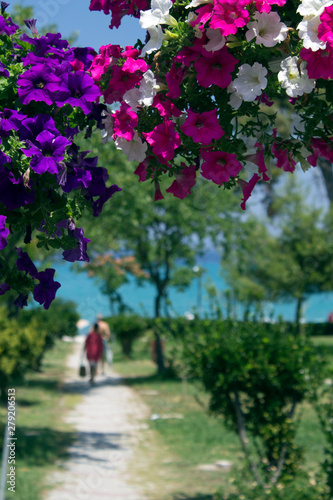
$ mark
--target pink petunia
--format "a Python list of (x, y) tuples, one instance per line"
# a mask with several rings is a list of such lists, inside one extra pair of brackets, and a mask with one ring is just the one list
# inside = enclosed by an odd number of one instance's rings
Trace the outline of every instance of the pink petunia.
[(284, 5), (285, 5), (287, 0), (257, 0), (255, 1), (256, 9), (259, 13), (265, 12), (269, 13), (271, 10), (271, 5), (277, 5), (280, 7)]
[(272, 152), (277, 161), (276, 165), (278, 168), (282, 168), (284, 171), (293, 172), (294, 172), (296, 163), (292, 157), (292, 156), (291, 152), (280, 146), (282, 145), (275, 142), (274, 141), (272, 148)]
[(182, 164), (183, 169), (179, 174), (175, 174), (175, 179), (171, 185), (165, 192), (172, 193), (176, 197), (183, 199), (188, 195), (191, 194), (191, 189), (196, 183), (196, 170), (194, 166), (188, 167), (183, 163)]
[(159, 93), (154, 97), (152, 106), (158, 109), (160, 116), (168, 118), (172, 116), (177, 117), (179, 117), (182, 113), (174, 104), (171, 100), (167, 99), (163, 94)]
[(171, 161), (174, 157), (174, 150), (180, 146), (181, 142), (180, 137), (178, 133), (175, 129), (176, 124), (169, 120), (165, 120), (162, 124), (156, 126), (151, 132), (147, 133), (143, 133), (143, 135), (151, 146), (154, 154), (161, 157), (164, 160)]
[(311, 49), (307, 49), (303, 47), (300, 52), (300, 57), (307, 62), (307, 67), (308, 77), (312, 79), (326, 79), (333, 78), (333, 51), (329, 46), (324, 50), (312, 51)]
[(231, 74), (234, 70), (235, 66), (238, 61), (233, 55), (229, 53), (225, 46), (220, 50), (213, 53), (203, 49), (201, 57), (194, 63), (194, 67), (197, 72), (197, 80), (200, 85), (206, 88), (213, 84), (223, 88), (227, 88), (232, 80)]
[(251, 162), (256, 165), (258, 166), (258, 173), (263, 175), (262, 176), (262, 180), (267, 181), (271, 180), (270, 179), (266, 172), (268, 171), (268, 170), (265, 164), (263, 152), (263, 147), (261, 143), (256, 142), (254, 147), (258, 148), (255, 154), (245, 156), (245, 160)]
[(166, 96), (172, 99), (176, 99), (181, 96), (181, 91), (180, 86), (185, 76), (186, 68), (176, 67), (175, 61), (174, 59), (170, 70), (165, 76), (169, 91)]
[(225, 0), (222, 2), (215, 0), (212, 16), (208, 26), (213, 29), (220, 29), (221, 34), (226, 37), (229, 35), (233, 35), (237, 33), (238, 28), (244, 27), (250, 20), (248, 11), (244, 7), (250, 2), (247, 0)]
[(333, 6), (329, 6), (325, 8), (323, 12), (320, 16), (321, 23), (318, 28), (318, 38), (331, 46), (333, 46)]
[(225, 134), (221, 127), (218, 121), (217, 116), (217, 109), (213, 109), (215, 110), (207, 111), (201, 114), (193, 112), (189, 109), (187, 118), (181, 128), (185, 135), (191, 137), (195, 143), (200, 143), (203, 145), (209, 145), (213, 139), (218, 140)]
[(243, 180), (244, 179), (237, 179), (237, 182), (241, 188), (243, 193), (243, 196), (241, 205), (240, 205), (242, 210), (246, 210), (246, 202), (249, 198), (250, 197), (255, 186), (260, 179), (260, 177), (258, 174), (254, 174), (248, 182)]
[(219, 185), (229, 181), (231, 177), (236, 177), (242, 169), (242, 165), (237, 159), (237, 155), (220, 151), (213, 151), (210, 149), (206, 150), (202, 150), (202, 157), (204, 161), (201, 167), (201, 173), (203, 177), (210, 180)]
[(158, 181), (155, 181), (154, 186), (155, 186), (155, 190), (154, 199), (155, 202), (159, 200), (164, 199), (164, 197), (161, 191), (160, 186)]
[(316, 167), (318, 158), (320, 155), (331, 163), (333, 163), (333, 143), (330, 139), (324, 140), (320, 138), (312, 138), (309, 148), (313, 153), (306, 159), (312, 166)]
[(135, 132), (135, 128), (138, 124), (138, 117), (136, 113), (132, 111), (129, 105), (123, 102), (122, 103), (120, 109), (113, 114), (114, 122), (113, 128), (114, 132), (114, 136), (120, 137), (124, 137), (128, 141), (132, 140), (134, 136)]

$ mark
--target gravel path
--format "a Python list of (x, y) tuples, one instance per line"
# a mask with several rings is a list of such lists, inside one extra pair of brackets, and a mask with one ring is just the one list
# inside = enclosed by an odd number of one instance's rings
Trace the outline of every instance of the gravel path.
[(48, 484), (54, 488), (45, 496), (45, 500), (146, 500), (139, 487), (129, 482), (130, 473), (129, 468), (134, 459), (134, 455), (141, 429), (145, 428), (143, 421), (148, 415), (148, 410), (133, 390), (122, 384), (121, 378), (108, 367), (108, 376), (97, 375), (95, 386), (90, 387), (88, 383), (88, 377), (81, 379), (77, 376), (80, 354), (83, 339), (78, 337), (72, 354), (68, 359), (68, 366), (72, 369), (70, 375), (66, 380), (65, 390), (83, 395), (82, 401), (70, 414), (66, 420), (73, 425), (77, 433), (77, 441), (69, 449), (69, 459), (64, 463), (58, 465), (58, 469), (49, 478)]

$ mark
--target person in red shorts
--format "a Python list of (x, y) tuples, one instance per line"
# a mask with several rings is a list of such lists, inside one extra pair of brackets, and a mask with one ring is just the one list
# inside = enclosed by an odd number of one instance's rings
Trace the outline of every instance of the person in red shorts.
[(103, 350), (103, 342), (101, 337), (98, 332), (99, 327), (97, 323), (94, 326), (92, 331), (88, 334), (86, 338), (84, 347), (89, 364), (90, 370), (90, 383), (93, 384), (97, 369), (97, 365), (102, 356)]

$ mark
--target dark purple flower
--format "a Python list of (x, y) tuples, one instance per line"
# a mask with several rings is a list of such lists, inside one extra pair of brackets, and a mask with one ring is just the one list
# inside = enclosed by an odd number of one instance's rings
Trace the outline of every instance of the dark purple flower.
[(1, 283), (3, 284), (0, 284), (0, 296), (4, 295), (10, 288), (11, 290), (11, 287), (5, 283)]
[(0, 62), (0, 76), (8, 78), (9, 76), (9, 72), (6, 68), (4, 64)]
[(17, 253), (18, 257), (16, 265), (18, 270), (25, 272), (25, 274), (29, 274), (32, 278), (36, 277), (38, 273), (37, 269), (28, 254), (28, 253), (23, 251), (22, 248), (15, 248), (15, 249)]
[(47, 171), (52, 174), (58, 174), (61, 169), (60, 162), (64, 160), (65, 150), (66, 146), (72, 144), (67, 139), (61, 136), (56, 136), (46, 129), (36, 137), (36, 143), (39, 143), (39, 148), (30, 142), (30, 149), (22, 149), (23, 153), (28, 157), (32, 157), (30, 164), (31, 168), (38, 174), (42, 174)]
[(48, 115), (44, 114), (40, 114), (33, 118), (27, 118), (22, 121), (22, 125), (20, 129), (20, 139), (34, 142), (39, 134), (44, 131), (47, 130), (56, 136), (60, 136), (60, 133), (55, 126), (54, 120)]
[(12, 22), (11, 18), (9, 16), (6, 20), (3, 16), (0, 16), (0, 35), (5, 35), (9, 36), (16, 32), (19, 28), (19, 26), (18, 26)]
[(5, 137), (9, 136), (11, 131), (17, 131), (20, 129), (22, 120), (28, 117), (23, 114), (14, 110), (8, 109), (9, 108), (4, 108), (3, 112), (0, 112), (0, 136)]
[(0, 202), (9, 210), (14, 210), (25, 205), (33, 203), (35, 194), (31, 188), (33, 182), (29, 181), (28, 185), (22, 174), (17, 181), (13, 173), (2, 165), (0, 168)]
[(30, 19), (32, 20), (27, 19), (23, 21), (29, 30), (30, 29), (32, 34), (36, 36), (38, 35), (38, 30), (36, 28), (36, 24), (37, 20), (35, 19)]
[(89, 114), (93, 106), (93, 102), (95, 102), (101, 94), (99, 88), (95, 83), (93, 79), (83, 71), (78, 71), (74, 73), (66, 73), (61, 76), (62, 84), (56, 98), (56, 103), (58, 106), (62, 106), (67, 103), (71, 104), (74, 108), (76, 106), (81, 108), (85, 114)]
[(55, 297), (57, 290), (61, 286), (59, 282), (53, 280), (54, 276), (56, 270), (49, 268), (44, 271), (38, 272), (35, 277), (41, 282), (34, 288), (33, 295), (34, 299), (39, 303), (46, 309), (48, 309)]
[(98, 200), (92, 202), (93, 216), (95, 217), (99, 216), (105, 203), (112, 197), (115, 192), (123, 190), (116, 185), (112, 185), (111, 187), (105, 189), (104, 193), (100, 196)]
[(83, 188), (87, 188), (91, 185), (93, 177), (89, 169), (85, 168), (91, 165), (96, 166), (98, 158), (84, 158), (88, 152), (79, 152), (79, 149), (75, 143), (73, 143), (66, 153), (71, 154), (71, 160), (63, 166), (63, 169), (58, 178), (58, 182), (64, 192), (68, 193), (76, 189)]
[(90, 67), (93, 60), (96, 54), (95, 50), (93, 48), (89, 47), (75, 47), (74, 50), (74, 59), (73, 64), (76, 60), (82, 63), (85, 71), (87, 71)]
[(60, 86), (60, 78), (53, 73), (51, 66), (44, 64), (37, 64), (37, 65), (26, 71), (18, 78), (17, 83), (19, 87), (18, 89), (19, 99), (22, 104), (28, 104), (32, 101), (40, 101), (50, 105), (54, 102), (54, 95)]
[[(92, 177), (92, 181), (89, 187), (88, 192), (89, 196), (93, 197), (94, 196), (98, 196), (102, 195), (105, 191), (106, 187), (106, 183), (109, 177), (107, 170), (103, 167), (96, 167), (94, 164), (90, 166), (86, 166), (86, 169), (91, 172)], [(85, 160), (96, 160), (97, 164), (97, 157), (95, 158), (89, 158)]]
[(13, 304), (18, 307), (22, 308), (28, 305), (28, 295), (21, 293), (14, 302)]
[(89, 262), (89, 258), (86, 251), (87, 249), (87, 244), (91, 241), (84, 237), (84, 232), (82, 228), (75, 228), (73, 232), (71, 233), (73, 237), (78, 241), (77, 246), (71, 249), (64, 251), (62, 255), (65, 260), (70, 262), (81, 261)]
[[(2, 167), (7, 163), (11, 163), (12, 159), (0, 150), (0, 167)], [(0, 143), (2, 142), (0, 139)]]
[(6, 216), (0, 215), (0, 250), (4, 248), (8, 245), (7, 238), (9, 234), (9, 229), (5, 227)]
[(10, 4), (3, 1), (1, 1), (1, 14), (4, 14), (5, 12), (5, 11)]

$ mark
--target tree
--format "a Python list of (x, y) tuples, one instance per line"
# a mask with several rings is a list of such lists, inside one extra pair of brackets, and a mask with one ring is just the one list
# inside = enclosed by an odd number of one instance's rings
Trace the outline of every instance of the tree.
[(333, 256), (332, 223), (330, 213), (323, 216), (321, 210), (310, 207), (292, 183), (286, 190), (286, 194), (275, 199), (275, 210), (279, 215), (279, 220), (275, 229), (275, 235), (270, 233), (264, 223), (260, 223), (253, 217), (249, 218), (233, 231), (229, 232), (224, 243), (224, 272), (236, 298), (246, 304), (247, 310), (250, 303), (291, 298), (296, 300), (295, 323), (299, 326), (301, 315), (302, 306), (306, 298), (312, 294), (333, 289)]
[[(98, 148), (100, 165), (108, 168), (112, 182), (116, 182), (123, 188), (116, 209), (105, 206), (101, 218), (101, 224), (97, 225), (86, 220), (87, 234), (92, 240), (92, 247), (98, 256), (92, 256), (95, 264), (100, 254), (106, 254), (112, 250), (122, 255), (132, 255), (139, 266), (145, 273), (155, 288), (154, 311), (155, 318), (160, 316), (162, 304), (168, 300), (168, 291), (170, 286), (187, 287), (195, 275), (193, 268), (196, 256), (204, 250), (205, 240), (212, 232), (222, 231), (224, 220), (228, 212), (236, 206), (230, 193), (215, 190), (211, 184), (198, 182), (195, 193), (183, 200), (167, 195), (164, 200), (154, 203), (152, 185), (147, 183), (139, 186), (133, 174), (133, 165), (124, 159), (111, 143), (107, 144), (101, 151), (99, 147), (99, 137), (92, 136), (90, 148), (93, 155)], [(113, 281), (108, 278), (114, 270), (107, 271), (103, 266), (99, 275), (106, 273), (109, 284)], [(218, 196), (224, 197), (219, 210), (215, 209)], [(164, 370), (164, 363), (161, 355), (159, 361), (159, 369)], [(156, 342), (160, 343), (159, 334), (155, 332)], [(116, 280), (112, 282), (116, 285), (120, 282)]]

